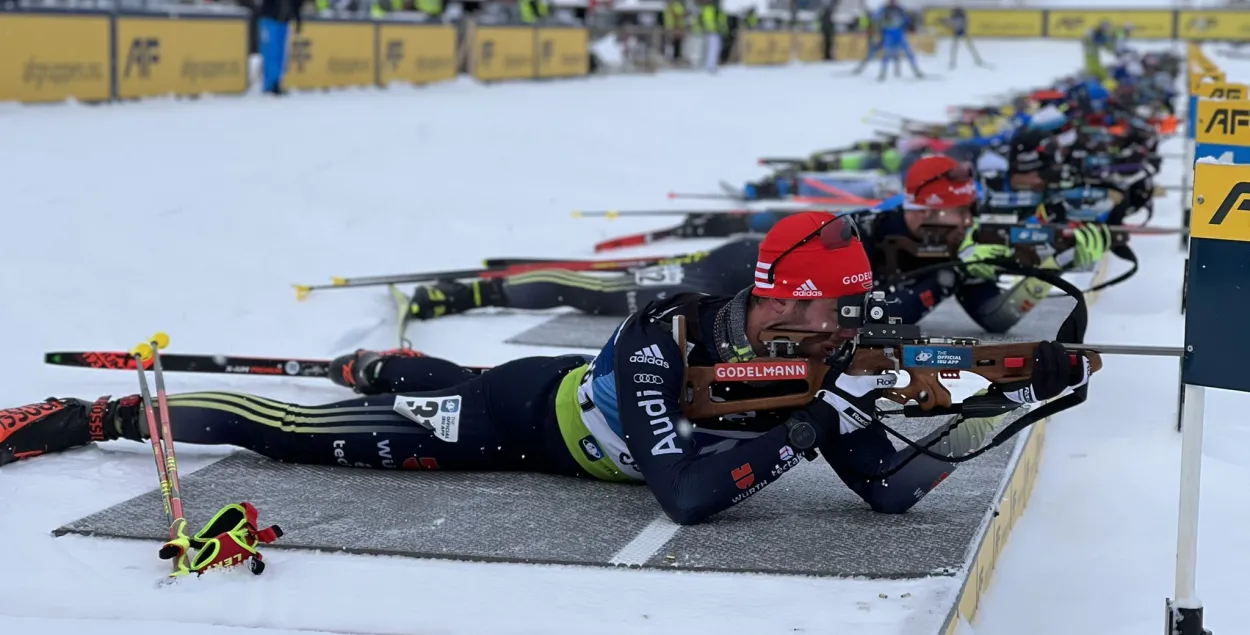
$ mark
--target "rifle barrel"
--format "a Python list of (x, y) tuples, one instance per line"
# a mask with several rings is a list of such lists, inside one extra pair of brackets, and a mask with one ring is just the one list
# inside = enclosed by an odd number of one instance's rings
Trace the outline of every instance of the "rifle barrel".
[(1167, 357), (1182, 357), (1185, 353), (1183, 347), (1146, 346), (1136, 345), (1110, 345), (1088, 344), (1063, 344), (1066, 348), (1074, 350), (1085, 350), (1097, 352), (1106, 355), (1162, 356)]

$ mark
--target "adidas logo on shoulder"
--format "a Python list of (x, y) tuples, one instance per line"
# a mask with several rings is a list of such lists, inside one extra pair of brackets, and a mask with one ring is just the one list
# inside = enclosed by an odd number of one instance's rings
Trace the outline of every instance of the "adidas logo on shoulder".
[(654, 344), (638, 351), (629, 358), (629, 362), (646, 363), (666, 368), (670, 368), (670, 364), (665, 360), (657, 345)]
[(793, 297), (823, 297), (823, 292), (816, 287), (812, 280), (808, 279), (793, 292)]

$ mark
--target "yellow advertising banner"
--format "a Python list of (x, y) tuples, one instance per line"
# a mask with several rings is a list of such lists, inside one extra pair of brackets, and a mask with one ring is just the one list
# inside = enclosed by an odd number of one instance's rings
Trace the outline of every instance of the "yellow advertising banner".
[(1197, 144), (1214, 144), (1230, 146), (1250, 147), (1250, 101), (1233, 101), (1223, 100), (1217, 101), (1201, 99), (1197, 101), (1198, 107), (1195, 135)]
[(457, 74), (456, 30), (454, 26), (409, 24), (381, 22), (378, 31), (379, 42), (378, 79), (384, 85), (393, 82), (403, 82), (415, 84), (427, 84), (454, 79)]
[(472, 56), (473, 77), (481, 81), (496, 81), (534, 78), (537, 72), (536, 53), (536, 30), (528, 27), (505, 27), (492, 26), (475, 28)]
[(1222, 83), (1213, 82), (1209, 83), (1201, 83), (1193, 94), (1199, 98), (1231, 100), (1246, 100), (1250, 94), (1250, 87), (1244, 84), (1232, 83)]
[(824, 61), (824, 39), (822, 34), (818, 33), (804, 31), (794, 33), (795, 49), (795, 56), (798, 61), (805, 62), (819, 62)]
[(32, 14), (0, 12), (0, 101), (17, 101), (26, 103), (63, 101), (70, 98), (85, 101), (107, 101), (111, 96), (110, 18), (106, 15), (66, 13), (62, 14)]
[[(1043, 36), (1045, 24), (1044, 13), (1038, 10), (986, 9), (970, 9), (966, 11), (967, 21), (967, 36), (977, 38), (1039, 38)], [(947, 23), (950, 13), (949, 9), (932, 8), (925, 11), (925, 26), (935, 29), (940, 33), (951, 33)]]
[(291, 32), (287, 63), (283, 83), (286, 88), (301, 89), (334, 88), (354, 86), (373, 85), (376, 80), (374, 62), (374, 25), (370, 23), (315, 21), (304, 21), (301, 33)]
[(868, 50), (866, 36), (861, 33), (855, 33), (851, 34), (840, 34), (835, 39), (834, 50), (834, 57), (836, 61), (855, 60), (862, 60), (867, 54)]
[(1198, 162), (1195, 168), (1190, 235), (1194, 238), (1200, 238), (1244, 242), (1250, 242), (1250, 166), (1207, 163)]
[(742, 39), (741, 57), (743, 65), (754, 66), (784, 64), (790, 62), (790, 51), (791, 37), (789, 32), (767, 31), (745, 31), (741, 33)]
[(543, 78), (584, 76), (589, 74), (589, 34), (585, 28), (560, 27), (548, 28), (539, 28), (537, 33), (539, 52), (537, 66), (537, 76)]
[(242, 19), (182, 19), (122, 17), (117, 18), (116, 29), (117, 45), (117, 97), (132, 98), (167, 95), (196, 95), (204, 93), (243, 93), (248, 88), (248, 45), (247, 22)]
[(908, 35), (908, 41), (914, 52), (928, 55), (932, 55), (936, 54), (936, 39), (931, 34), (917, 33)]
[(1191, 71), (1189, 77), (1189, 94), (1196, 95), (1204, 84), (1213, 83), (1225, 83), (1226, 79), (1224, 72), (1195, 72)]
[(1129, 10), (1116, 11), (1100, 10), (1052, 10), (1048, 11), (1047, 32), (1048, 37), (1059, 39), (1081, 39), (1089, 31), (1105, 20), (1117, 28), (1126, 24), (1133, 24), (1132, 38), (1137, 40), (1148, 39), (1170, 39), (1174, 37), (1174, 27), (1173, 12), (1166, 10)]
[(1177, 37), (1187, 40), (1217, 40), (1250, 41), (1250, 10), (1183, 10), (1179, 12), (1178, 29)]

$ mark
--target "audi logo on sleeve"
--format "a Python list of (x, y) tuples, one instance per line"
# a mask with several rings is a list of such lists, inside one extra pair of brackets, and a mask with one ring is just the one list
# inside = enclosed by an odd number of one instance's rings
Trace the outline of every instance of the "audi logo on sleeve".
[(642, 373), (637, 373), (632, 377), (636, 383), (661, 385), (664, 383), (664, 379), (658, 375)]

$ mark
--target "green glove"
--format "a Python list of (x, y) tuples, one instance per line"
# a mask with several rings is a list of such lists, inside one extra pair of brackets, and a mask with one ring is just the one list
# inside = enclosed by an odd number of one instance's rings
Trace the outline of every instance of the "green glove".
[(1073, 266), (1080, 268), (1092, 266), (1102, 260), (1105, 256), (1111, 243), (1111, 232), (1108, 226), (1101, 224), (1086, 224), (1077, 228), (1074, 233), (1076, 244), (1074, 251)]
[[(980, 244), (973, 242), (972, 237), (977, 228), (977, 223), (966, 234), (959, 250), (959, 258), (966, 263), (974, 263), (985, 260), (1010, 258), (1015, 254), (1011, 246), (992, 244)], [(990, 280), (997, 279), (998, 268), (989, 264), (969, 264), (966, 269), (969, 276), (975, 278)]]

